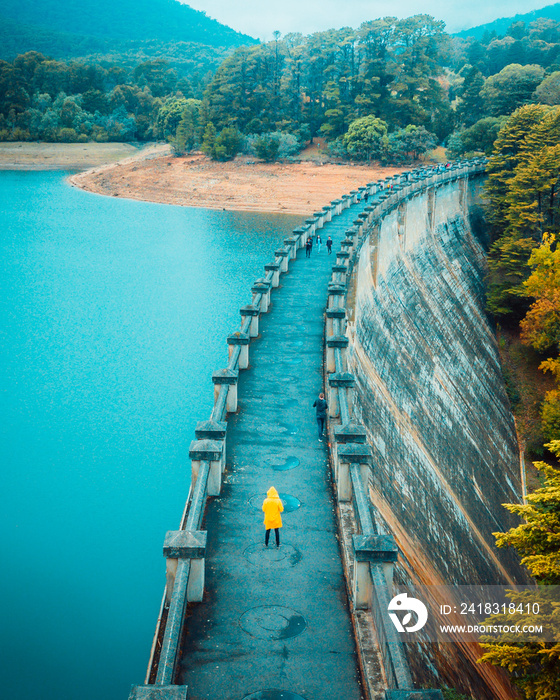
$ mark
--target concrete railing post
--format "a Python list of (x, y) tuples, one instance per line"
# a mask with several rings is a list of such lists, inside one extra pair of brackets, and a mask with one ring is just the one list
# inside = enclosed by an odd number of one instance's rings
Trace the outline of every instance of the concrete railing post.
[(316, 231), (324, 227), (324, 212), (315, 212), (313, 215), (314, 220), (315, 218), (316, 224), (315, 222)]
[(392, 535), (354, 535), (352, 539), (355, 563), (353, 585), (353, 603), (354, 609), (366, 610), (372, 608), (372, 600), (373, 586), (370, 563), (375, 563), (383, 566), (384, 573), (388, 589), (392, 590), (394, 564), (398, 559), (398, 547)]
[(330, 282), (328, 286), (328, 306), (333, 308), (337, 306), (342, 306), (344, 302), (344, 297), (346, 293), (346, 286), (343, 284)]
[(228, 336), (227, 340), (229, 351), (229, 355), (230, 359), (234, 348), (240, 345), (241, 351), (239, 356), (238, 367), (240, 369), (246, 369), (249, 364), (249, 347), (250, 339), (249, 334), (238, 332)]
[(167, 532), (164, 543), (163, 553), (166, 558), (167, 597), (170, 602), (175, 582), (177, 567), (179, 559), (190, 559), (190, 568), (186, 596), (187, 602), (201, 602), (203, 598), (205, 577), (205, 559), (207, 536), (206, 531), (194, 531), (180, 530)]
[(217, 402), (222, 385), (226, 385), (227, 387), (226, 411), (229, 413), (235, 413), (237, 410), (237, 388), (239, 372), (238, 370), (230, 369), (224, 369), (213, 372), (212, 377), (212, 381), (214, 385), (214, 406)]
[(269, 263), (265, 265), (265, 272), (273, 272), (272, 277), (271, 284), (273, 288), (277, 288), (279, 286), (280, 268), (280, 263)]
[(260, 309), (253, 305), (246, 305), (240, 309), (240, 313), (242, 317), (242, 323), (247, 316), (251, 318), (249, 329), (249, 337), (254, 338), (258, 336), (259, 332), (259, 319)]
[(289, 259), (290, 255), (288, 250), (283, 249), (276, 250), (274, 254), (276, 258), (281, 258), (280, 267), (280, 272), (284, 273), (288, 272)]
[(343, 203), (341, 199), (337, 199), (332, 201), (332, 205), (334, 206), (334, 212), (336, 215), (340, 215), (342, 213)]
[(197, 440), (209, 440), (223, 444), (222, 445), (220, 464), (221, 477), (222, 479), (225, 469), (226, 443), (227, 425), (227, 421), (217, 421), (209, 420), (197, 423), (195, 430), (195, 436)]
[(346, 404), (349, 409), (351, 402), (349, 394), (355, 385), (355, 376), (348, 372), (343, 372), (339, 373), (335, 372), (328, 376), (329, 396), (329, 418), (337, 418), (341, 415), (340, 398), (340, 392), (345, 392)]
[(346, 312), (345, 308), (338, 306), (334, 307), (329, 307), (326, 311), (326, 336), (329, 337), (335, 335), (334, 328), (334, 323), (337, 319), (340, 333), (344, 333), (345, 327)]
[(294, 259), (296, 258), (298, 239), (293, 236), (288, 238), (284, 239), (284, 246), (288, 249), (289, 253), (289, 258)]
[(189, 456), (191, 460), (192, 483), (194, 487), (198, 476), (201, 462), (205, 461), (209, 463), (209, 468), (207, 484), (207, 492), (209, 496), (218, 496), (221, 490), (222, 474), (222, 461), (224, 458), (224, 442), (206, 439), (192, 441), (189, 450)]
[(338, 497), (341, 502), (347, 502), (352, 500), (352, 495), (353, 491), (350, 471), (350, 467), (353, 463), (359, 465), (361, 473), (367, 472), (372, 460), (372, 453), (369, 444), (351, 443), (339, 445), (337, 452), (338, 469), (337, 467), (338, 476), (337, 481)]
[(306, 232), (302, 226), (293, 230), (292, 234), (292, 238), (296, 239), (296, 250), (305, 247), (305, 234)]
[(271, 292), (271, 282), (261, 278), (257, 280), (251, 288), (253, 295), (261, 295), (260, 308), (261, 313), (267, 313), (269, 308)]
[(332, 273), (332, 279), (334, 283), (338, 283), (346, 286), (346, 275), (348, 271), (347, 266), (343, 264), (336, 264), (331, 267)]
[(339, 335), (337, 336), (332, 336), (326, 340), (327, 347), (326, 362), (327, 372), (331, 373), (336, 371), (335, 348), (340, 349), (344, 366), (345, 354), (349, 342), (347, 337), (343, 335)]
[(348, 266), (348, 261), (350, 257), (350, 253), (346, 250), (339, 250), (337, 253), (337, 265), (344, 265)]
[(349, 423), (336, 426), (334, 429), (334, 443), (332, 447), (333, 457), (333, 466), (335, 479), (338, 483), (338, 464), (339, 466), (338, 451), (339, 447), (345, 444), (366, 444), (366, 432), (364, 427), (360, 424), (350, 421)]

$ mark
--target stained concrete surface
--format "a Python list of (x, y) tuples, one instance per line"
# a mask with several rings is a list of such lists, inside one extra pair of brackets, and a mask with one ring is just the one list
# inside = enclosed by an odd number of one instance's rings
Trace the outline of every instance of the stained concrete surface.
[[(239, 374), (239, 413), (229, 417), (227, 444), (227, 470), (221, 496), (210, 501), (205, 524), (208, 534), (206, 594), (203, 602), (190, 608), (178, 682), (189, 686), (189, 700), (215, 699), (238, 700), (263, 691), (292, 693), (306, 700), (358, 700), (362, 695), (337, 535), (326, 448), (318, 438), (313, 402), (322, 389), (323, 323), (327, 287), (340, 241), (363, 206), (357, 205), (335, 217), (320, 231), (323, 242), (321, 253), (315, 246), (309, 260), (301, 249), (287, 274), (281, 276), (281, 286), (273, 291), (271, 311), (260, 318), (260, 336), (250, 345), (250, 367)], [(255, 495), (264, 499), (269, 486), (298, 499), (301, 506), (283, 514), (280, 550), (276, 550), (272, 532), (268, 550), (264, 546), (263, 512), (254, 507)], [(328, 255), (325, 243), (328, 234), (334, 239), (333, 253)]]

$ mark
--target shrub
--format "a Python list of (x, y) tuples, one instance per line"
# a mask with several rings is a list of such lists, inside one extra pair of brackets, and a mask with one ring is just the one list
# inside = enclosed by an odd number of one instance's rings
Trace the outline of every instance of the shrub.
[(245, 138), (244, 151), (261, 159), (269, 162), (278, 158), (286, 158), (298, 152), (300, 147), (297, 137), (291, 134), (278, 131), (259, 134), (250, 134)]
[(58, 132), (58, 141), (66, 143), (73, 143), (78, 141), (78, 135), (74, 128), (62, 127)]
[(216, 138), (214, 146), (212, 158), (216, 160), (223, 161), (231, 160), (233, 158), (238, 154), (241, 148), (242, 140), (242, 135), (236, 127), (225, 127)]

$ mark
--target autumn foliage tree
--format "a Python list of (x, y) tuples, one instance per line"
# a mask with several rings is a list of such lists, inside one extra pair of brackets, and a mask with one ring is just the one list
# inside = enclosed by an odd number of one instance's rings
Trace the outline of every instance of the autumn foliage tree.
[(529, 262), (532, 272), (524, 284), (527, 292), (534, 300), (525, 318), (521, 323), (522, 340), (539, 351), (555, 355), (549, 357), (540, 364), (540, 369), (546, 372), (551, 372), (559, 387), (546, 393), (541, 414), (543, 436), (549, 440), (560, 440), (560, 263), (560, 249), (554, 234), (545, 234), (542, 244), (532, 252)]

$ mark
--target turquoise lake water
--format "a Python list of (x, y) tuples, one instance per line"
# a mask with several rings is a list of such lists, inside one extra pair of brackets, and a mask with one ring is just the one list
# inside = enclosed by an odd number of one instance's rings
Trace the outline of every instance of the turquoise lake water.
[(3, 697), (26, 700), (126, 700), (132, 683), (143, 683), (165, 580), (162, 546), (165, 532), (178, 527), (189, 485), (188, 447), (197, 421), (209, 418), (213, 393), (210, 373), (227, 365), (226, 336), (240, 326), (239, 306), (250, 302), (250, 284), (259, 276), (281, 239), (300, 223), (300, 217), (225, 212), (176, 207), (102, 197), (70, 188), (62, 172), (0, 172), (1, 255), (0, 260), (0, 396), (2, 417), (0, 443), (2, 477), (0, 598), (2, 602), (0, 670)]

